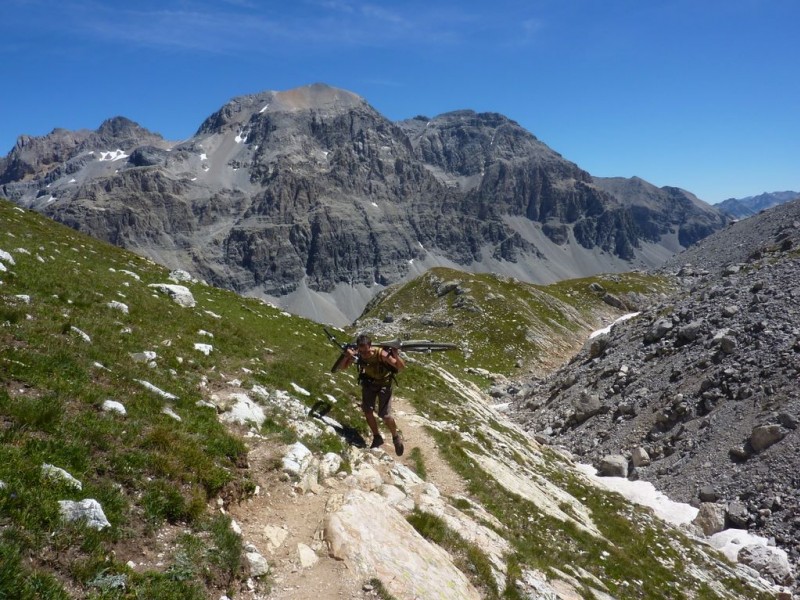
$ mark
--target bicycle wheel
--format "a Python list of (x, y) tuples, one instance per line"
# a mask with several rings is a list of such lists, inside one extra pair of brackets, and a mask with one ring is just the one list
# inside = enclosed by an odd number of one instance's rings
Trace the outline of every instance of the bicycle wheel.
[(404, 342), (401, 346), (401, 351), (412, 352), (435, 352), (453, 350), (457, 350), (458, 348), (457, 344), (447, 343), (441, 343), (425, 341), (418, 341), (414, 341)]

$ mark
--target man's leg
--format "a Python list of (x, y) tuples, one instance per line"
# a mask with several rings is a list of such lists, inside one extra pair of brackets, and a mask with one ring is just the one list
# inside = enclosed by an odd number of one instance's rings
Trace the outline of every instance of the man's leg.
[(381, 390), (379, 406), (379, 415), (391, 433), (395, 451), (398, 456), (402, 455), (404, 451), (404, 446), (402, 437), (398, 431), (395, 419), (392, 415), (391, 405), (392, 391), (390, 385)]
[(383, 443), (383, 439), (379, 432), (377, 421), (374, 412), (375, 403), (377, 395), (377, 390), (372, 390), (369, 385), (362, 388), (362, 410), (373, 437), (370, 448), (379, 448)]
[(364, 415), (373, 437), (379, 436), (379, 431), (377, 421), (374, 414), (373, 410), (364, 410)]
[[(387, 427), (393, 437), (397, 435), (397, 427), (395, 419), (391, 416), (383, 417), (383, 422)], [(373, 419), (374, 421), (374, 414)]]

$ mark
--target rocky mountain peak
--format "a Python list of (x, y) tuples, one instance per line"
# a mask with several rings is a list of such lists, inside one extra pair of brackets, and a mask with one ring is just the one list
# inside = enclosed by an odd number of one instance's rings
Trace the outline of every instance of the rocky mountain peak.
[(319, 83), (283, 91), (268, 91), (234, 98), (213, 114), (200, 126), (196, 135), (206, 135), (227, 132), (234, 129), (241, 129), (251, 125), (256, 121), (277, 113), (305, 113), (329, 116), (345, 113), (351, 110), (368, 106), (361, 97), (351, 92)]
[(274, 93), (274, 99), (275, 105), (272, 110), (299, 111), (313, 110), (330, 111), (345, 111), (362, 106), (366, 103), (360, 96), (348, 91), (332, 87), (322, 83), (316, 83), (311, 85)]
[(542, 143), (532, 134), (521, 127), (517, 122), (497, 113), (478, 113), (472, 110), (459, 110), (446, 113), (430, 119), (419, 117), (398, 123), (410, 138), (418, 158), (430, 166), (458, 176), (468, 177), (484, 173), (487, 164), (499, 161), (519, 162), (532, 159), (538, 161), (565, 162), (561, 156)]
[(538, 283), (660, 264), (677, 250), (724, 225), (724, 217), (660, 189), (642, 210), (640, 193), (603, 190), (588, 173), (559, 155), (514, 121), (497, 113), (463, 110), (393, 123), (354, 93), (319, 83), (284, 91), (268, 91), (234, 98), (205, 120), (195, 136), (168, 152), (164, 140), (121, 116), (108, 120), (95, 132), (64, 132), (30, 140), (0, 163), (0, 194), (110, 242), (128, 245), (173, 268), (186, 269), (216, 285), (267, 298), (315, 320), (344, 324), (357, 318), (367, 301), (384, 287), (436, 266), (456, 266), (479, 272), (491, 271)]
[(99, 126), (95, 133), (102, 139), (140, 139), (149, 137), (154, 135), (146, 129), (142, 127), (137, 123), (123, 116), (117, 116), (106, 120)]

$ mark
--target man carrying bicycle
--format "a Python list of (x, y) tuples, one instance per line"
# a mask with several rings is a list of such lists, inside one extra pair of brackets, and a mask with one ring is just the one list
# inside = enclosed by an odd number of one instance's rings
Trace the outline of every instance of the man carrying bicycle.
[(359, 381), (362, 387), (362, 398), (361, 407), (373, 437), (370, 448), (378, 448), (385, 442), (379, 432), (378, 425), (374, 412), (377, 400), (378, 415), (391, 433), (395, 451), (398, 456), (403, 455), (404, 449), (402, 437), (398, 430), (391, 408), (393, 376), (405, 367), (405, 362), (400, 356), (397, 348), (389, 348), (373, 347), (371, 338), (363, 333), (356, 339), (356, 348), (346, 348), (347, 356), (339, 369), (344, 369), (357, 360), (359, 371)]

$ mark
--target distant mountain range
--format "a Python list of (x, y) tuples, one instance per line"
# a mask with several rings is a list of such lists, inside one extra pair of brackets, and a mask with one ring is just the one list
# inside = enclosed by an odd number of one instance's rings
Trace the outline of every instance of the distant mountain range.
[(759, 213), (763, 210), (791, 201), (800, 197), (800, 192), (790, 191), (766, 193), (755, 196), (751, 196), (739, 199), (733, 198), (728, 199), (715, 205), (720, 210), (730, 217), (737, 219), (745, 218)]
[(321, 84), (280, 92), (271, 91), (233, 99), (204, 121), (193, 138), (174, 144), (120, 116), (107, 121), (96, 131), (55, 130), (44, 137), (21, 136), (9, 155), (0, 160), (0, 195), (99, 238), (135, 251), (171, 268), (182, 268), (218, 286), (271, 300), (290, 311), (322, 322), (351, 323), (375, 294), (389, 285), (420, 274), (432, 266), (448, 266), (475, 272), (492, 272), (542, 284), (566, 278), (656, 266), (689, 245), (725, 226), (730, 220), (718, 210), (677, 187), (658, 188), (640, 179), (598, 179), (566, 160), (512, 120), (498, 114), (462, 111), (392, 123), (357, 95)]

